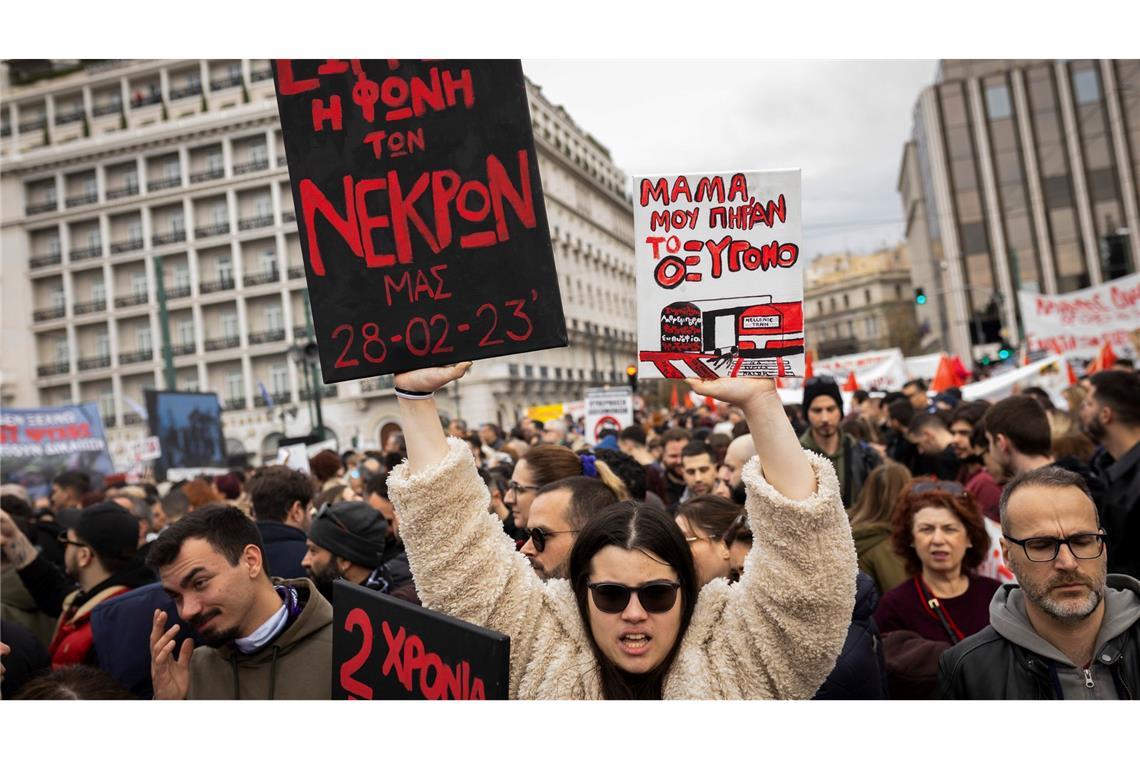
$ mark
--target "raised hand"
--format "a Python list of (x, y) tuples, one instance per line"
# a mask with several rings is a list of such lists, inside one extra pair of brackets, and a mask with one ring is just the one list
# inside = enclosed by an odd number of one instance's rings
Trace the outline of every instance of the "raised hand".
[(447, 384), (464, 376), (473, 364), (469, 360), (453, 365), (425, 368), (398, 374), (394, 376), (394, 383), (396, 387), (401, 389), (428, 393), (436, 391)]
[(193, 640), (189, 638), (184, 641), (176, 659), (175, 655), (176, 637), (180, 627), (177, 623), (164, 632), (164, 628), (168, 617), (165, 611), (155, 610), (150, 637), (151, 659), (151, 673), (155, 699), (168, 700), (178, 700), (185, 699), (189, 689), (190, 661), (194, 646)]
[(19, 570), (29, 566), (38, 554), (35, 546), (19, 528), (6, 512), (0, 512), (0, 545), (6, 558)]
[(769, 396), (776, 396), (776, 383), (773, 378), (753, 377), (722, 377), (710, 380), (692, 379), (685, 379), (696, 393), (730, 404), (744, 408)]

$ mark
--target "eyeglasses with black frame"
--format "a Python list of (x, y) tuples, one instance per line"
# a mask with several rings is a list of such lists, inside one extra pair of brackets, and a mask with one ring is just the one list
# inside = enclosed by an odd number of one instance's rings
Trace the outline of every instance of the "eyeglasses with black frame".
[(536, 552), (540, 553), (544, 551), (546, 547), (546, 542), (549, 536), (568, 533), (576, 533), (580, 531), (574, 530), (552, 531), (537, 527), (526, 530), (532, 542)]
[(60, 533), (57, 537), (58, 544), (65, 547), (68, 545), (74, 546), (80, 548), (90, 548), (88, 544), (83, 543), (70, 540), (65, 533)]
[(675, 606), (681, 582), (677, 581), (658, 580), (649, 582), (636, 587), (632, 587), (612, 582), (599, 582), (586, 584), (591, 593), (595, 607), (601, 612), (609, 614), (617, 614), (625, 611), (633, 595), (637, 595), (640, 604), (646, 613), (660, 614), (670, 611)]
[(1097, 559), (1103, 554), (1106, 537), (1104, 532), (1097, 533), (1081, 533), (1062, 538), (1042, 536), (1025, 539), (1017, 539), (1003, 532), (1003, 537), (1008, 541), (1021, 547), (1030, 561), (1037, 562), (1052, 562), (1057, 558), (1062, 544), (1068, 546), (1070, 552), (1077, 559)]
[(518, 492), (536, 492), (541, 490), (542, 486), (533, 486), (520, 484), (514, 480), (508, 481), (508, 491), (513, 491), (517, 498)]

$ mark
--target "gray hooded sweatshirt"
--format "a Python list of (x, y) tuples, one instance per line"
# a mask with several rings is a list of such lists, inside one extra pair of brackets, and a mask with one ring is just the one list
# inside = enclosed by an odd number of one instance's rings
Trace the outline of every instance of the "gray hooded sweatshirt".
[(1112, 661), (1112, 656), (1104, 651), (1106, 644), (1126, 631), (1140, 620), (1140, 581), (1125, 575), (1108, 575), (1104, 599), (1105, 613), (1094, 647), (1094, 655), (1088, 670), (1081, 664), (1074, 663), (1063, 653), (1036, 633), (1030, 622), (1025, 609), (1025, 595), (1016, 584), (1005, 584), (995, 595), (990, 604), (990, 621), (995, 631), (1009, 641), (1046, 659), (1055, 674), (1065, 700), (1114, 700), (1119, 698), (1109, 668), (1103, 663)]

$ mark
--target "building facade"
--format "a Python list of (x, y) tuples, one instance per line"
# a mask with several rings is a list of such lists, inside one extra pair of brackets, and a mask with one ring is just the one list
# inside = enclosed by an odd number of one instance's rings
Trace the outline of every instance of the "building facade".
[(915, 106), (912, 138), (904, 147), (898, 185), (906, 219), (906, 232), (915, 286), (925, 288), (927, 304), (919, 308), (919, 319), (933, 327), (927, 349), (944, 349), (967, 357), (971, 348), (1005, 341), (1018, 347), (1023, 335), (1016, 295), (1018, 290), (1054, 294), (1076, 290), (1140, 271), (1140, 219), (1136, 180), (1140, 177), (1140, 60), (948, 60), (942, 62), (936, 83), (923, 90)]
[(819, 358), (897, 347), (907, 355), (919, 349), (920, 329), (916, 322), (910, 271), (906, 250), (901, 246), (866, 255), (843, 253), (821, 255), (811, 261), (805, 270), (804, 298), (806, 341)]
[[(121, 458), (128, 442), (145, 436), (145, 389), (167, 387), (163, 374), (164, 331), (157, 305), (161, 283), (178, 390), (216, 391), (225, 408), (223, 419), (229, 451), (273, 455), (279, 438), (307, 434), (314, 424), (313, 397), (320, 397), (324, 425), (342, 447), (379, 442), (397, 419), (390, 377), (316, 386), (288, 349), (312, 340), (306, 283), (269, 62), (264, 60), (62, 61), (34, 74), (9, 61), (0, 77), (0, 234), (3, 310), (0, 373), (3, 406), (38, 406), (95, 401), (103, 413), (113, 454)], [(624, 177), (606, 150), (528, 82), (536, 146), (571, 346), (481, 362), (459, 384), (441, 395), (441, 411), (478, 422), (511, 423), (526, 405), (583, 398), (585, 387), (621, 381), (634, 354), (635, 317), (631, 206)]]

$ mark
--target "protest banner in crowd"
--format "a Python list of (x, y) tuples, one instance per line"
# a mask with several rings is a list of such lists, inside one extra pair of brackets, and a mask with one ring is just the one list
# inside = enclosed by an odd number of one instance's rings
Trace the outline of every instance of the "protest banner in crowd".
[(1027, 345), (1030, 352), (1043, 350), (1069, 357), (1092, 359), (1107, 341), (1118, 355), (1132, 357), (1136, 353), (1128, 335), (1140, 326), (1140, 272), (1092, 287), (1060, 295), (1048, 295), (1019, 291), (1018, 297)]
[(1031, 386), (1039, 387), (1045, 390), (1058, 408), (1068, 409), (1068, 403), (1061, 392), (1070, 386), (1069, 368), (1066, 359), (1057, 355), (1053, 355), (1019, 368), (993, 376), (981, 381), (961, 386), (962, 398), (967, 401), (983, 399), (988, 401), (995, 402), (1019, 392), (1023, 388)]
[(277, 60), (274, 69), (279, 111), (324, 381), (328, 383), (568, 345), (521, 64), (518, 60), (426, 61), (382, 60)]
[(905, 360), (899, 348), (879, 350), (814, 360), (813, 365), (814, 376), (829, 375), (834, 376), (841, 385), (851, 372), (855, 373), (856, 382), (861, 389), (868, 390), (872, 388), (885, 389), (898, 389), (909, 379)]
[(67, 470), (83, 470), (92, 476), (93, 487), (100, 489), (103, 477), (115, 470), (104, 434), (102, 417), (95, 402), (77, 405), (4, 410), (0, 415), (0, 466), (3, 472), (3, 482), (18, 483), (26, 487), (32, 499), (48, 495), (53, 477)]
[(633, 396), (631, 388), (595, 388), (586, 390), (585, 406), (585, 438), (589, 444), (595, 445), (608, 435), (617, 436), (622, 429), (633, 424)]
[(160, 440), (160, 455), (155, 461), (155, 474), (158, 481), (192, 476), (200, 472), (212, 474), (225, 472), (227, 464), (222, 426), (221, 405), (215, 393), (160, 391), (148, 389), (146, 393), (147, 419), (150, 434)]
[(333, 656), (333, 699), (377, 699), (478, 700), (507, 699), (510, 638), (504, 635), (339, 579), (334, 585)]
[(743, 376), (802, 376), (804, 363), (802, 231), (800, 170), (635, 177), (634, 209), (639, 357), (644, 378)]
[(552, 420), (561, 418), (564, 413), (564, 405), (560, 403), (528, 407), (526, 411), (526, 416), (534, 420), (545, 423)]

